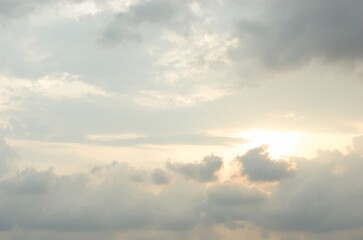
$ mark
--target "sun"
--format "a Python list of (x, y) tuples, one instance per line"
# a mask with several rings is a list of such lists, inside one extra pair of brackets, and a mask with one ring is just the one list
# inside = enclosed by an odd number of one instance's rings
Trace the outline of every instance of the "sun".
[(241, 132), (237, 135), (242, 138), (248, 141), (244, 146), (244, 148), (249, 149), (257, 147), (263, 145), (268, 145), (268, 152), (271, 157), (276, 159), (281, 158), (287, 157), (293, 155), (298, 141), (300, 137), (298, 132), (282, 132), (272, 131), (257, 129), (253, 129), (247, 131)]

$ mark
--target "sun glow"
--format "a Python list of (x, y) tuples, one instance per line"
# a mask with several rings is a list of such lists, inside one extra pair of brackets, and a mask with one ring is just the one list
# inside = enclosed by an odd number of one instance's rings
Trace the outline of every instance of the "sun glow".
[(268, 152), (272, 158), (281, 158), (293, 155), (296, 149), (297, 143), (300, 137), (300, 133), (296, 132), (285, 132), (269, 131), (257, 129), (247, 131), (238, 133), (239, 137), (246, 139), (248, 142), (244, 146), (244, 148), (249, 149), (263, 145), (268, 145)]

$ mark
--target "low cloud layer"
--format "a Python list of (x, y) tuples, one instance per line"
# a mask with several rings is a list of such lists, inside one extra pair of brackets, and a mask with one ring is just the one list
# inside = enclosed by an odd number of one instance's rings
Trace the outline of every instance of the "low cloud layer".
[[(220, 224), (230, 231), (247, 231), (247, 226), (252, 225), (267, 232), (266, 240), (278, 233), (282, 237), (289, 232), (293, 232), (321, 234), (363, 228), (363, 211), (361, 204), (363, 189), (359, 181), (363, 164), (362, 156), (353, 152), (343, 154), (338, 151), (319, 151), (315, 159), (300, 159), (296, 161), (297, 167), (294, 174), (285, 179), (277, 176), (275, 167), (271, 167), (269, 160), (264, 159), (262, 163), (269, 162), (264, 165), (259, 165), (259, 170), (265, 169), (258, 179), (279, 181), (273, 188), (252, 184), (255, 179), (250, 179), (251, 183), (236, 181), (232, 178), (223, 181), (216, 179), (215, 172), (219, 170), (222, 163), (221, 159), (215, 156), (206, 157), (201, 163), (179, 164), (169, 164), (167, 169), (136, 168), (123, 163), (113, 163), (109, 165), (95, 167), (89, 171), (70, 175), (57, 175), (51, 170), (38, 170), (31, 168), (15, 171), (7, 170), (8, 175), (0, 180), (0, 195), (2, 200), (0, 204), (0, 234), (5, 235), (21, 231), (35, 232), (39, 231), (73, 233), (110, 233), (109, 239), (116, 239), (117, 232), (127, 232), (131, 234), (134, 231), (145, 232), (144, 239), (152, 239), (147, 233), (152, 230), (159, 236), (166, 232), (180, 234), (193, 233), (201, 236), (207, 232), (194, 232), (202, 226), (208, 232), (216, 231), (215, 239), (222, 239), (218, 232)], [(265, 147), (259, 147), (248, 152), (239, 158), (259, 162), (264, 155)], [(11, 155), (6, 155), (10, 149), (4, 140), (1, 146), (3, 159)], [(82, 234), (78, 239), (85, 239)], [(262, 178), (265, 173), (268, 177)]]

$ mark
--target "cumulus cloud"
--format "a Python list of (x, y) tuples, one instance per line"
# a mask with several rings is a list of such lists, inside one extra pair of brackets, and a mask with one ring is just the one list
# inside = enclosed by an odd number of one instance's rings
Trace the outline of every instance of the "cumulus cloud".
[(50, 171), (38, 171), (31, 169), (27, 169), (2, 182), (0, 189), (4, 203), (0, 208), (1, 213), (9, 217), (0, 220), (0, 228), (4, 230), (18, 227), (24, 229), (38, 229), (62, 231), (88, 231), (126, 229), (138, 228), (152, 223), (156, 216), (152, 206), (155, 206), (155, 195), (141, 188), (127, 176), (134, 174), (131, 168), (131, 174), (127, 169), (114, 166), (114, 168), (108, 167), (103, 170), (108, 172), (104, 175), (97, 171), (90, 173), (65, 176), (59, 176)]
[(158, 193), (153, 192), (151, 182), (134, 181), (130, 176), (141, 170), (115, 163), (103, 167), (99, 167), (89, 172), (70, 175), (57, 175), (50, 170), (42, 171), (27, 168), (0, 182), (0, 196), (2, 200), (0, 207), (0, 230), (5, 232), (17, 229), (23, 229), (29, 231), (36, 231), (40, 230), (62, 232), (115, 232), (124, 230), (129, 231), (155, 228), (160, 230), (177, 231), (184, 231), (193, 229), (200, 221), (200, 214), (199, 210), (204, 198), (203, 186), (192, 182), (179, 181), (172, 185), (165, 185), (165, 179), (160, 178), (161, 169), (152, 172), (158, 174), (157, 184), (164, 184), (162, 190)]
[(152, 173), (152, 180), (154, 184), (161, 185), (167, 184), (170, 180), (170, 177), (164, 170), (160, 169), (155, 169)]
[(214, 204), (222, 206), (230, 206), (248, 204), (252, 204), (257, 203), (263, 200), (266, 200), (267, 198), (266, 194), (265, 194), (260, 191), (256, 189), (251, 189), (239, 184), (224, 183), (226, 184), (215, 185), (208, 189), (207, 195), (208, 197), (208, 201)]
[(251, 53), (268, 66), (277, 67), (281, 67), (292, 66), (309, 62), (315, 60), (329, 62), (350, 62), (361, 61), (363, 57), (363, 31), (361, 27), (363, 23), (363, 18), (361, 12), (363, 8), (363, 2), (358, 0), (349, 0), (344, 2), (337, 0), (315, 0), (299, 1), (275, 0), (269, 2), (261, 15), (256, 16), (254, 20), (248, 19), (241, 20), (238, 24), (239, 33), (241, 40)]
[(274, 192), (263, 216), (257, 221), (266, 227), (272, 228), (279, 231), (302, 231), (325, 232), (361, 227), (363, 223), (363, 210), (359, 201), (363, 196), (363, 188), (361, 185), (361, 175), (360, 170), (363, 165), (363, 161), (362, 157), (353, 153), (349, 153), (345, 155), (337, 151), (321, 151), (316, 158), (309, 161), (305, 159), (298, 162), (298, 169), (296, 176), (280, 183)]
[(203, 207), (205, 217), (204, 219), (207, 224), (222, 224), (229, 228), (245, 227), (239, 222), (248, 221), (256, 214), (261, 214), (258, 209), (262, 208), (267, 200), (267, 194), (255, 188), (248, 188), (248, 187), (238, 183), (227, 183), (214, 184), (206, 191), (207, 199)]
[(217, 174), (218, 172), (221, 168), (223, 164), (222, 158), (212, 155), (211, 156), (205, 157), (202, 162), (198, 163), (178, 163), (168, 162), (166, 166), (170, 170), (182, 175), (186, 177), (197, 181), (204, 182), (214, 181), (218, 179), (218, 175)]
[(241, 164), (242, 170), (241, 169), (242, 174), (247, 176), (250, 181), (265, 181), (267, 182), (272, 181), (276, 181), (293, 176), (294, 172), (294, 167), (291, 163), (281, 160), (273, 160), (268, 154), (267, 150), (269, 146), (263, 146), (250, 150), (244, 155), (237, 158), (236, 160)]
[[(217, 233), (221, 225), (232, 231), (242, 231), (250, 225), (254, 225), (264, 230), (273, 231), (283, 236), (287, 231), (290, 240), (297, 236), (295, 232), (302, 234), (307, 233), (306, 239), (321, 239), (323, 232), (327, 237), (332, 232), (363, 228), (363, 210), (361, 206), (363, 195), (363, 188), (360, 181), (363, 164), (362, 156), (353, 152), (345, 154), (338, 151), (320, 151), (314, 159), (297, 159), (298, 168), (293, 176), (277, 183), (274, 187), (265, 189), (248, 186), (243, 182), (232, 182), (232, 179), (225, 182), (209, 182), (216, 179), (214, 174), (221, 166), (221, 159), (214, 156), (206, 157), (202, 163), (188, 164), (168, 164), (172, 172), (162, 169), (136, 168), (124, 163), (114, 163), (96, 167), (87, 172), (81, 172), (70, 175), (59, 175), (50, 170), (39, 170), (28, 168), (12, 172), (8, 170), (8, 174), (0, 180), (0, 229), (4, 236), (10, 236), (15, 232), (21, 236), (22, 231), (35, 234), (40, 231), (49, 235), (64, 236), (68, 233), (76, 239), (86, 239), (86, 233), (106, 234), (108, 239), (113, 239), (118, 231), (124, 232), (126, 239), (137, 236), (132, 232), (138, 231), (140, 239), (151, 239), (146, 236), (169, 236), (182, 234), (187, 240), (216, 231), (215, 235), (216, 239), (223, 239)], [(170, 181), (173, 171), (199, 181), (191, 181), (178, 177)], [(261, 156), (262, 149), (252, 150), (247, 155)], [(136, 181), (134, 176), (145, 176)], [(253, 239), (260, 239), (260, 235), (256, 235)], [(205, 231), (198, 232), (201, 226)]]

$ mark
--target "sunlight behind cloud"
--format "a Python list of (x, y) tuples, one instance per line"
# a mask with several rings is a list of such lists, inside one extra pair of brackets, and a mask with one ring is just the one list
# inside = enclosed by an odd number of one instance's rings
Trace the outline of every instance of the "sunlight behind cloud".
[(257, 147), (263, 145), (268, 145), (268, 152), (272, 158), (281, 158), (293, 155), (296, 149), (296, 146), (301, 136), (301, 134), (297, 132), (284, 132), (270, 131), (258, 129), (254, 129), (243, 132), (240, 132), (238, 135), (242, 138), (246, 139), (249, 142), (242, 147), (248, 149)]

